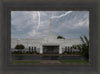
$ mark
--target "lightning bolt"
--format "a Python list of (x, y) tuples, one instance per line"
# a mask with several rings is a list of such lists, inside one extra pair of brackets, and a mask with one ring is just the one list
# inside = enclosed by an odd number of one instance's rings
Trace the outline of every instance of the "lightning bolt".
[[(40, 11), (37, 11), (38, 16), (39, 20), (38, 18), (38, 24), (36, 28), (37, 29), (33, 31), (34, 36), (35, 35), (37, 30), (39, 29), (40, 25)], [(71, 11), (70, 11), (66, 12), (66, 13), (59, 16), (53, 16), (53, 13), (51, 18), (53, 19), (58, 18), (60, 18), (69, 14), (73, 12)]]
[(39, 29), (40, 25), (40, 13), (41, 12), (37, 11), (38, 17), (38, 24), (35, 30), (33, 30), (33, 34), (35, 35), (37, 30)]
[(59, 16), (54, 16), (50, 17), (53, 19), (56, 18), (60, 18), (69, 14), (73, 12), (71, 11), (70, 11), (66, 12), (66, 13)]
[(41, 12), (37, 11), (38, 16), (39, 20), (38, 18), (38, 22), (37, 31), (40, 26), (40, 13)]

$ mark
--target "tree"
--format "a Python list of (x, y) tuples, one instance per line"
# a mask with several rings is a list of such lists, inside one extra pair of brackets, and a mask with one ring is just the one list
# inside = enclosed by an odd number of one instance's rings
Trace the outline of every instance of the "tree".
[(15, 49), (20, 50), (21, 50), (25, 48), (24, 45), (20, 44), (21, 45), (17, 45), (16, 44)]
[(62, 36), (58, 36), (57, 39), (66, 39)]
[(77, 47), (80, 51), (81, 55), (86, 59), (88, 60), (89, 58), (89, 41), (87, 37), (85, 35), (84, 37), (80, 37), (80, 38), (83, 43), (84, 44), (78, 45), (77, 46)]

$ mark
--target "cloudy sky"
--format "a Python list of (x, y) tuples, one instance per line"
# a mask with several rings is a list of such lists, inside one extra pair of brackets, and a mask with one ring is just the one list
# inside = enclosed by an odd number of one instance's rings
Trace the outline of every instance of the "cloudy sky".
[(74, 38), (80, 38), (80, 36), (84, 36), (84, 35), (88, 37), (89, 37), (89, 12), (87, 11), (12, 11), (11, 14), (11, 37), (14, 38), (27, 38), (36, 39), (41, 38), (48, 35), (49, 34), (49, 30), (50, 18), (52, 18), (52, 30), (53, 34), (57, 36), (59, 35), (64, 36), (64, 37), (69, 39)]

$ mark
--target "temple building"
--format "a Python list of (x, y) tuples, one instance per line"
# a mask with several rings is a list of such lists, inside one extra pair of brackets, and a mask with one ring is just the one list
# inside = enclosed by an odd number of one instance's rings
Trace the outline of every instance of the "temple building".
[[(51, 25), (52, 27), (51, 20), (50, 18), (49, 32), (49, 35), (44, 37), (45, 38), (35, 39), (22, 39), (12, 38), (11, 41), (11, 51), (17, 51), (15, 48), (15, 46), (19, 44), (23, 44), (25, 47), (26, 48), (22, 51), (29, 51), (29, 48), (35, 50), (39, 53), (41, 54), (48, 53), (55, 53), (62, 54), (66, 49), (66, 47), (70, 47), (74, 45), (82, 44), (82, 41), (79, 39), (65, 39), (67, 38), (63, 39), (58, 39), (57, 36), (55, 36), (52, 32)], [(73, 51), (80, 51), (75, 49), (76, 50), (74, 50), (73, 48)]]

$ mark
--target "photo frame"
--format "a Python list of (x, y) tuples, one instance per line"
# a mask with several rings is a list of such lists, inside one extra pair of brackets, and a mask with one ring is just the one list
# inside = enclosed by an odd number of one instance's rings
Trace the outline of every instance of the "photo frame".
[[(15, 2), (9, 1), (3, 1), (5, 2), (1, 2), (1, 30), (0, 34), (1, 38), (1, 49), (0, 51), (3, 53), (0, 53), (1, 54), (1, 58), (2, 58), (0, 62), (1, 62), (2, 73), (10, 74), (12, 73), (16, 73), (16, 74), (20, 73), (27, 74), (25, 73), (39, 74), (43, 73), (44, 74), (55, 73), (53, 74), (57, 73), (60, 74), (64, 73), (67, 74), (65, 73), (74, 74), (79, 74), (77, 73), (83, 74), (83, 73), (87, 74), (91, 73), (90, 74), (98, 73), (99, 68), (98, 63), (99, 65), (99, 55), (98, 57), (99, 49), (99, 45), (98, 47), (99, 39), (99, 34), (98, 34), (99, 32), (98, 21), (97, 17), (98, 11), (97, 1), (90, 1), (92, 2), (82, 1), (84, 2), (78, 1), (73, 2), (69, 1), (60, 1), (56, 2), (50, 1), (52, 2), (46, 1), (48, 2), (44, 1), (43, 2), (39, 1), (30, 1), (26, 2), (20, 1)], [(90, 60), (91, 64), (87, 65), (88, 64), (79, 64), (81, 65), (73, 64), (60, 65), (56, 64), (49, 65), (51, 64), (47, 64), (43, 65), (45, 64), (39, 65), (41, 64), (27, 65), (24, 64), (20, 65), (10, 65), (8, 61), (9, 60), (8, 56), (9, 56), (10, 41), (11, 31), (10, 33), (11, 27), (10, 29), (11, 25), (9, 21), (9, 14), (11, 10), (46, 10), (44, 11), (48, 10), (52, 10), (50, 11), (55, 10), (82, 10), (80, 9), (85, 10), (89, 10), (90, 12), (90, 52), (89, 50), (90, 55), (88, 56), (90, 56)]]
[[(19, 11), (18, 9), (16, 10), (10, 10), (9, 13), (9, 17), (12, 17), (8, 19), (10, 20), (9, 21), (11, 25), (11, 29), (10, 33), (11, 33), (11, 37), (10, 36), (11, 42), (10, 41), (11, 45), (11, 48), (9, 48), (9, 52), (8, 54), (9, 54), (8, 59), (9, 57), (9, 64), (13, 64), (13, 63), (17, 65), (18, 64), (22, 64), (20, 63), (16, 63), (18, 62), (22, 62), (20, 61), (25, 62), (27, 60), (27, 62), (34, 62), (29, 65), (37, 64), (37, 63), (39, 64), (45, 62), (45, 64), (49, 63), (50, 64), (54, 63), (57, 64), (57, 63), (64, 64), (68, 63), (70, 64), (76, 63), (77, 65), (81, 65), (86, 64), (84, 65), (88, 64), (87, 65), (91, 64), (91, 59), (89, 59), (89, 61), (84, 59), (80, 54), (83, 54), (78, 51), (77, 52), (74, 50), (80, 50), (77, 48), (78, 49), (73, 48), (76, 46), (73, 46), (78, 43), (81, 43), (81, 40), (79, 39), (78, 38), (73, 40), (73, 38), (71, 39), (67, 38), (66, 40), (66, 38), (62, 39), (58, 39), (56, 34), (54, 34), (52, 29), (51, 28), (52, 32), (49, 27), (49, 35), (44, 36), (40, 38), (36, 37), (38, 39), (34, 39), (34, 35), (31, 40), (30, 42), (30, 34), (28, 33), (29, 34), (27, 38), (26, 39), (24, 35), (24, 41), (22, 36), (22, 38), (18, 38), (20, 35), (18, 35), (21, 31), (16, 34), (17, 33), (13, 33), (15, 30), (15, 29), (13, 30), (12, 28), (15, 26), (10, 22), (12, 22), (14, 15), (10, 15), (16, 13), (17, 15), (17, 12), (21, 13), (26, 12), (27, 14), (27, 12), (31, 14), (36, 13), (38, 12), (42, 14), (42, 13), (46, 14), (46, 12), (52, 13), (53, 12), (59, 13), (60, 12), (66, 12), (66, 15), (69, 12), (73, 14), (73, 13), (77, 13), (79, 12), (80, 14), (84, 13), (84, 15), (88, 14), (87, 17), (88, 20), (87, 21), (88, 23), (86, 23), (88, 28), (89, 29), (89, 21), (92, 19), (88, 16), (91, 14), (91, 10), (90, 9), (88, 10), (89, 9), (85, 10), (87, 9), (82, 10), (80, 9), (69, 11), (68, 12), (66, 11), (34, 11), (25, 9), (25, 11), (23, 10)], [(17, 44), (22, 44), (25, 48), (21, 50), (19, 49), (15, 49), (16, 45), (19, 45)], [(34, 29), (32, 29), (31, 34), (31, 35), (35, 34), (33, 32)], [(12, 37), (12, 36), (14, 34), (14, 36), (17, 36), (19, 36), (15, 38)], [(66, 31), (67, 25), (63, 26), (66, 27), (64, 31)], [(60, 50), (62, 50), (62, 53), (59, 53)], [(31, 27), (24, 29), (27, 30)], [(88, 35), (87, 36), (88, 38), (89, 33), (87, 30)], [(29, 58), (31, 59), (23, 59), (25, 58)], [(67, 61), (73, 61), (73, 63)], [(79, 63), (74, 61), (80, 61)], [(53, 24), (51, 24), (53, 29)], [(44, 52), (40, 53), (42, 49), (42, 51)], [(13, 57), (11, 58), (11, 62), (10, 60), (10, 57)], [(54, 20), (52, 17), (52, 21)], [(12, 53), (11, 54), (11, 56), (10, 55), (9, 53)], [(67, 23), (66, 21), (65, 25)], [(30, 25), (33, 26), (33, 25), (34, 24)], [(39, 27), (38, 31), (40, 29)], [(65, 40), (66, 42), (66, 43), (64, 42)], [(76, 41), (76, 42), (72, 42), (74, 41)], [(75, 59), (76, 57), (76, 60), (73, 60)], [(17, 17), (20, 19), (18, 16)], [(17, 24), (16, 27), (18, 26)], [(39, 37), (41, 36), (40, 34)], [(50, 41), (53, 40), (52, 42)], [(88, 47), (87, 43), (86, 44)], [(29, 16), (28, 14), (27, 16)], [(83, 15), (82, 17), (84, 17)], [(86, 22), (86, 20), (84, 21)], [(52, 23), (51, 21), (50, 23)], [(48, 25), (50, 26), (50, 24)], [(18, 27), (17, 29), (19, 29)], [(61, 31), (60, 29), (59, 31)], [(62, 41), (63, 39), (63, 43)], [(34, 43), (35, 41), (35, 45)], [(73, 44), (72, 46), (71, 44), (72, 44)], [(63, 47), (63, 51), (62, 49)], [(87, 52), (86, 54), (88, 54)], [(72, 57), (73, 59), (71, 59)], [(27, 65), (26, 63), (25, 65)], [(25, 24), (24, 25), (25, 27)], [(57, 25), (58, 27), (58, 24)], [(36, 28), (37, 30), (37, 27)], [(36, 30), (35, 31), (36, 33)], [(52, 40), (49, 40), (50, 39)], [(34, 48), (35, 47), (37, 48)], [(20, 52), (22, 53), (19, 53)], [(82, 60), (83, 59), (85, 60)], [(71, 41), (72, 43), (71, 42), (70, 44)]]

